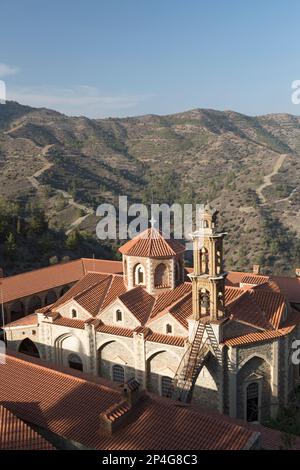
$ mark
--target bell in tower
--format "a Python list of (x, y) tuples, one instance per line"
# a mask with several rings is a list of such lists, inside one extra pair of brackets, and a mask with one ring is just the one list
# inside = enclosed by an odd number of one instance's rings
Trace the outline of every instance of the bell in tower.
[(198, 215), (198, 229), (192, 234), (193, 244), (194, 271), (190, 276), (192, 281), (193, 303), (193, 315), (194, 319), (199, 320), (202, 318), (206, 320), (215, 321), (219, 320), (223, 317), (225, 312), (224, 297), (225, 282), (226, 274), (223, 268), (223, 239), (226, 234), (217, 232), (216, 225), (217, 211), (206, 204)]

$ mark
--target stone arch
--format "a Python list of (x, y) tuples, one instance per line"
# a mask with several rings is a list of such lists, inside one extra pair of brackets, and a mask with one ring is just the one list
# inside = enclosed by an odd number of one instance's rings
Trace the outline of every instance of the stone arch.
[(52, 290), (52, 291), (47, 292), (47, 294), (45, 300), (45, 304), (48, 305), (52, 304), (57, 301), (57, 296), (56, 292)]
[(181, 358), (175, 353), (167, 349), (159, 349), (161, 350), (154, 351), (149, 354), (147, 358), (146, 365), (147, 389), (152, 392), (157, 393), (162, 393), (162, 377), (167, 377), (174, 378), (180, 362)]
[(219, 401), (220, 379), (221, 369), (218, 361), (216, 357), (210, 352), (209, 352), (206, 360), (202, 368), (198, 371), (198, 375), (194, 385), (191, 403), (195, 405), (203, 406), (209, 409), (213, 409), (215, 410), (219, 408)]
[(146, 283), (146, 271), (144, 267), (141, 263), (138, 263), (134, 266), (133, 271), (133, 278), (134, 284), (135, 286), (140, 285), (145, 285)]
[(36, 345), (30, 338), (27, 337), (23, 339), (19, 345), (18, 350), (18, 352), (31, 356), (40, 358), (40, 354), (38, 349)]
[(208, 274), (209, 272), (209, 256), (207, 248), (204, 247), (200, 248), (199, 254), (200, 260), (200, 268), (201, 274)]
[(169, 281), (169, 270), (165, 263), (161, 263), (156, 266), (154, 273), (154, 285), (156, 288), (163, 287), (169, 287), (170, 282)]
[(114, 365), (118, 365), (124, 367), (124, 373), (125, 381), (135, 376), (135, 361), (133, 351), (123, 342), (118, 339), (116, 340), (109, 340), (104, 342), (99, 346), (98, 351), (98, 374), (103, 377), (113, 381), (113, 369)]
[(42, 302), (41, 298), (37, 295), (35, 295), (31, 297), (28, 302), (28, 312), (29, 314), (33, 313), (38, 309), (42, 307)]
[(239, 365), (237, 369), (239, 371), (245, 364), (251, 360), (251, 359), (256, 357), (261, 359), (265, 361), (271, 368), (272, 366), (272, 365), (265, 355), (262, 354), (258, 352), (255, 352), (246, 357)]
[(253, 354), (247, 358), (243, 362), (238, 370), (237, 377), (237, 389), (236, 393), (237, 397), (237, 418), (247, 420), (247, 388), (250, 383), (257, 383), (258, 385), (259, 394), (257, 403), (258, 409), (258, 420), (268, 419), (271, 414), (272, 391), (271, 388), (271, 371), (272, 369), (270, 364), (262, 354)]
[(81, 341), (75, 334), (71, 333), (66, 333), (61, 335), (55, 339), (54, 344), (55, 356), (58, 363), (62, 364), (67, 367), (69, 367), (69, 363), (68, 358), (70, 354), (74, 354), (80, 356), (83, 364), (82, 357), (84, 353)]
[(10, 310), (10, 317), (11, 317), (10, 321), (14, 321), (24, 316), (25, 314), (25, 307), (23, 302), (18, 300), (19, 301), (14, 302), (11, 307)]

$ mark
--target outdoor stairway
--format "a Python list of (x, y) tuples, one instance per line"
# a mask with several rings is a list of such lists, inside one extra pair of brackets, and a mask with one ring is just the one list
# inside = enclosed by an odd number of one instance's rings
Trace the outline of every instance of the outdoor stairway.
[(209, 350), (207, 338), (203, 343), (203, 337), (205, 328), (203, 324), (199, 322), (197, 328), (193, 341), (181, 360), (173, 382), (174, 390), (172, 396), (173, 399), (187, 403), (191, 401), (193, 390), (197, 377), (207, 358)]

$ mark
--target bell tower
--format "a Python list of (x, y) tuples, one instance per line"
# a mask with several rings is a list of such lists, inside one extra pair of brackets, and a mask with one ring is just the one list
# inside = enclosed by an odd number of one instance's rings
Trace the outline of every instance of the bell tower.
[(223, 239), (226, 233), (217, 233), (216, 224), (217, 211), (213, 209), (207, 204), (200, 210), (199, 217), (199, 229), (192, 233), (193, 245), (194, 272), (189, 276), (192, 282), (193, 312), (193, 319), (198, 321), (202, 319), (205, 321), (217, 321), (222, 319), (225, 313), (225, 282), (226, 274), (223, 268)]

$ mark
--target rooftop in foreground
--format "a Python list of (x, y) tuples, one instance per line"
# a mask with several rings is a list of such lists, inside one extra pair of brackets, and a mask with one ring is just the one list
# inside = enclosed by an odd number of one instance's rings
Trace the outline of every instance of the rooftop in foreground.
[(119, 406), (123, 413), (127, 413), (127, 406), (123, 406), (124, 400), (120, 389), (111, 388), (97, 380), (89, 380), (87, 376), (62, 369), (56, 370), (47, 367), (43, 362), (14, 353), (9, 353), (6, 364), (0, 367), (0, 389), (1, 405), (21, 419), (90, 448), (107, 450), (154, 449), (152, 450), (225, 449), (237, 450), (250, 448), (260, 438), (255, 429), (248, 429), (233, 422), (228, 422), (221, 416), (211, 416), (189, 405), (181, 405), (171, 400), (147, 395), (134, 406), (128, 420), (112, 434), (107, 433), (102, 426), (100, 417), (104, 415), (108, 416), (112, 409)]

